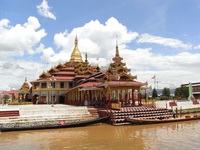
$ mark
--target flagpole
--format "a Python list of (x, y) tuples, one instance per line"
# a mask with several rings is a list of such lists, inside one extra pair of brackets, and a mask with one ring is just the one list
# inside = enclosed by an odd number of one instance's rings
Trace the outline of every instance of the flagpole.
[(154, 76), (151, 78), (154, 79), (154, 89), (156, 89), (156, 77), (154, 73)]

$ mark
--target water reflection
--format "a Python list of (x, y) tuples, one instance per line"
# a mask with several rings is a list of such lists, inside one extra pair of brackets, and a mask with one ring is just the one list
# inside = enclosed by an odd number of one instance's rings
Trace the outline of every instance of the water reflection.
[(40, 150), (41, 149), (67, 149), (80, 150), (84, 149), (91, 150), (103, 150), (101, 149), (110, 150), (122, 150), (120, 149), (131, 150), (133, 149), (138, 150), (153, 150), (160, 149), (164, 150), (173, 149), (179, 150), (188, 149), (199, 149), (200, 145), (199, 141), (200, 137), (200, 121), (189, 121), (191, 122), (177, 123), (164, 124), (152, 125), (128, 126), (111, 126), (106, 124), (102, 124), (97, 126), (91, 126), (79, 128), (54, 129), (50, 130), (27, 131), (17, 132), (6, 132), (0, 133), (0, 149), (36, 149)]

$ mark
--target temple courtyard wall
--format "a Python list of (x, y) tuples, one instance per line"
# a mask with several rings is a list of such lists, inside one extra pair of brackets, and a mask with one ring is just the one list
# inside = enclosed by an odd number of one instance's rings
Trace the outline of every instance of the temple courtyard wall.
[[(162, 108), (166, 108), (166, 107), (170, 109), (171, 109), (170, 102), (174, 102), (178, 105), (177, 106), (173, 106), (173, 108), (182, 109), (180, 108), (184, 109), (199, 108), (200, 106), (200, 104), (192, 104), (194, 103), (190, 100), (163, 100), (161, 101), (155, 101), (155, 107)], [(198, 99), (197, 101), (200, 103), (200, 102)]]

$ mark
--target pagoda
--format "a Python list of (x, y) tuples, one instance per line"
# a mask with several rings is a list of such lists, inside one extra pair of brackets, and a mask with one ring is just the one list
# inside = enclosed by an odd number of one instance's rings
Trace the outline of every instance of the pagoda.
[(42, 73), (37, 80), (31, 82), (32, 86), (31, 92), (32, 102), (36, 104), (36, 99), (39, 99), (39, 103), (44, 104), (62, 103), (66, 103), (67, 97), (67, 91), (72, 88), (73, 88), (77, 85), (77, 81), (78, 81), (87, 77), (95, 73), (100, 71), (100, 68), (97, 66), (91, 66), (88, 61), (87, 59), (87, 55), (86, 53), (85, 61), (83, 61), (82, 56), (78, 47), (78, 39), (76, 35), (74, 48), (71, 54), (70, 60), (64, 64), (60, 63), (56, 66), (52, 67), (47, 71)]
[(118, 45), (116, 45), (116, 49), (115, 56), (112, 60), (113, 60), (113, 63), (110, 63), (110, 65), (107, 71), (106, 70), (107, 80), (124, 80), (131, 81), (137, 78), (137, 76), (132, 76), (130, 73), (130, 68), (129, 70), (126, 66), (126, 65), (127, 64), (122, 62), (123, 58), (121, 56), (120, 58), (119, 52)]
[(27, 81), (27, 78), (25, 78), (25, 80), (21, 87), (18, 91), (19, 99), (21, 101), (29, 101), (29, 98), (28, 97), (30, 93), (30, 91), (29, 91), (31, 87), (30, 86)]
[(126, 63), (122, 62), (123, 58), (119, 54), (119, 49), (116, 41), (116, 46), (115, 55), (112, 60), (113, 61), (106, 70), (100, 70), (98, 65), (93, 66), (89, 64), (88, 59), (87, 52), (85, 55), (85, 60), (83, 61), (81, 53), (78, 47), (78, 40), (77, 36), (76, 36), (73, 50), (69, 61), (65, 63), (60, 63), (56, 66), (52, 67), (47, 71), (42, 73), (37, 80), (31, 82), (32, 86), (30, 93), (32, 98), (32, 102), (35, 103), (39, 98), (39, 103), (46, 104), (52, 104), (56, 103), (58, 104), (83, 105), (107, 105), (113, 102), (121, 103), (119, 104), (124, 105), (141, 105), (141, 91), (143, 86), (147, 85), (147, 82), (144, 83), (136, 81), (137, 77), (130, 74), (131, 70), (126, 67)]
[(132, 76), (130, 73), (130, 69), (127, 68), (125, 63), (122, 62), (123, 58), (119, 55), (118, 43), (116, 46), (115, 57), (113, 57), (113, 61), (109, 66), (107, 70), (95, 73), (88, 77), (78, 81), (78, 85), (75, 87), (67, 91), (68, 98), (67, 100), (67, 104), (80, 105), (105, 105), (109, 104), (113, 102), (121, 103), (121, 105), (141, 105), (141, 92), (142, 86), (147, 85), (147, 82), (144, 83), (136, 81), (137, 77), (138, 76)]

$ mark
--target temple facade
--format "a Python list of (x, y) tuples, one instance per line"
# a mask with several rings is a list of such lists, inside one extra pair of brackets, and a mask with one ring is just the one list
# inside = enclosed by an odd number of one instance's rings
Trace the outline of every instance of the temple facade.
[(63, 64), (59, 63), (57, 66), (53, 67), (46, 72), (45, 71), (41, 74), (37, 80), (31, 82), (32, 86), (31, 91), (32, 102), (36, 104), (36, 99), (39, 99), (39, 103), (45, 104), (58, 103), (65, 104), (67, 100), (67, 91), (72, 88), (76, 86), (78, 81), (100, 71), (99, 67), (97, 66), (91, 66), (88, 61), (87, 59), (87, 55), (86, 53), (85, 60), (86, 61), (83, 61), (82, 56), (79, 50), (78, 45), (78, 40), (76, 36), (75, 41), (75, 45), (73, 50), (69, 61)]
[(75, 45), (73, 50), (69, 61), (63, 64), (59, 63), (56, 67), (52, 67), (51, 69), (46, 72), (43, 72), (36, 81), (31, 82), (32, 86), (31, 93), (32, 98), (32, 102), (35, 103), (37, 98), (39, 98), (40, 103), (44, 103), (48, 104), (59, 103), (75, 105), (106, 105), (112, 102), (119, 102), (123, 105), (141, 105), (141, 100), (142, 96), (141, 94), (141, 90), (143, 86), (148, 84), (136, 81), (137, 77), (132, 75), (124, 62), (122, 62), (123, 58), (119, 54), (118, 44), (116, 44), (115, 56), (113, 57), (113, 61), (106, 70), (100, 70), (99, 65), (93, 66), (90, 65), (87, 59), (87, 54), (85, 55), (85, 59), (83, 62), (82, 56), (79, 50), (78, 45), (78, 40), (76, 36), (75, 41)]
[(125, 63), (122, 62), (123, 58), (119, 56), (119, 52), (118, 45), (116, 45), (115, 57), (113, 57), (113, 61), (109, 66), (107, 70), (101, 71), (98, 72), (86, 78), (82, 79), (77, 82), (77, 86), (67, 91), (68, 98), (67, 99), (67, 104), (80, 105), (106, 105), (112, 103), (120, 102), (121, 105), (141, 105), (141, 97), (142, 99), (141, 91), (141, 87), (147, 85), (147, 83), (146, 83), (139, 82), (134, 80), (137, 79), (137, 76), (132, 76), (130, 73), (130, 69), (127, 68)]

